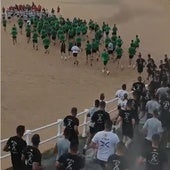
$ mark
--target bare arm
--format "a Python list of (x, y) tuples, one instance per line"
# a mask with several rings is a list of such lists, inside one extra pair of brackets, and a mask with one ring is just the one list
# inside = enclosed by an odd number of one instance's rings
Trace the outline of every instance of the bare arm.
[(9, 150), (9, 148), (7, 144), (6, 144), (3, 149), (3, 151), (8, 152)]
[(58, 149), (57, 144), (56, 144), (53, 150), (54, 155), (55, 154), (58, 154)]
[(43, 169), (41, 165), (40, 166), (38, 162), (33, 162), (32, 169), (35, 170), (42, 170)]

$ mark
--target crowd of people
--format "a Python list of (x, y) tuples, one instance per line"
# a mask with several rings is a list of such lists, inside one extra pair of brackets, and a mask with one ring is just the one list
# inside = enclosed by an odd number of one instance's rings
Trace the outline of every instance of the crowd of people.
[[(147, 61), (143, 58), (141, 53), (139, 52), (135, 65), (133, 60), (140, 45), (140, 40), (137, 34), (135, 39), (131, 41), (128, 51), (129, 55), (129, 67), (137, 68), (138, 72), (141, 76), (146, 66), (147, 70), (149, 83), (147, 87), (140, 75), (137, 81), (131, 85), (132, 95), (126, 89), (126, 84), (123, 84), (121, 89), (117, 91), (115, 95), (118, 99), (117, 115), (113, 119), (105, 109), (106, 105), (104, 93), (100, 94), (100, 98), (95, 100), (95, 106), (89, 110), (88, 117), (90, 122), (88, 134), (86, 142), (84, 146), (82, 154), (79, 153), (79, 119), (76, 117), (77, 113), (77, 108), (73, 107), (70, 114), (63, 119), (64, 128), (63, 137), (59, 138), (54, 148), (54, 152), (56, 155), (56, 161), (54, 166), (58, 169), (67, 170), (78, 170), (84, 168), (86, 164), (85, 156), (88, 149), (93, 147), (94, 155), (94, 160), (96, 164), (100, 165), (103, 170), (130, 170), (131, 166), (127, 160), (127, 153), (133, 144), (134, 140), (136, 134), (144, 136), (141, 148), (141, 152), (136, 159), (137, 165), (145, 164), (145, 170), (163, 170), (164, 165), (168, 162), (168, 157), (164, 149), (170, 147), (170, 60), (166, 53), (164, 59), (160, 61), (160, 66), (156, 65), (154, 60), (149, 53)], [(49, 48), (51, 44), (60, 48), (61, 58), (67, 59), (71, 52), (74, 58), (74, 66), (79, 64), (79, 54), (85, 49), (86, 55), (86, 64), (93, 65), (94, 60), (99, 61), (101, 57), (103, 64), (102, 72), (108, 74), (110, 73), (107, 66), (108, 61), (116, 60), (119, 66), (123, 67), (120, 61), (123, 55), (123, 51), (122, 47), (123, 41), (118, 32), (117, 24), (111, 27), (103, 21), (102, 27), (96, 22), (92, 20), (88, 22), (79, 18), (75, 18), (72, 20), (63, 18), (60, 14), (60, 7), (57, 8), (57, 17), (53, 8), (49, 13), (47, 9), (41, 7), (41, 5), (36, 6), (34, 3), (31, 5), (17, 5), (9, 7), (7, 10), (3, 7), (2, 12), (3, 26), (5, 32), (8, 21), (15, 21), (18, 17), (17, 24), (12, 25), (11, 33), (14, 46), (17, 42), (18, 29), (22, 35), (24, 26), (28, 44), (32, 38), (33, 49), (38, 50), (40, 41), (42, 40), (46, 55), (49, 53)], [(38, 133), (32, 136), (32, 145), (27, 145), (22, 138), (25, 131), (25, 126), (21, 125), (16, 128), (17, 135), (9, 138), (3, 150), (11, 152), (11, 159), (14, 170), (22, 170), (27, 169), (39, 170), (43, 169), (41, 161), (41, 153), (38, 148), (40, 141), (40, 137)], [(145, 119), (143, 127), (141, 127), (140, 120)], [(121, 134), (117, 134), (120, 129)]]
[[(64, 130), (63, 137), (59, 138), (54, 148), (54, 154), (56, 154), (56, 161), (54, 166), (58, 169), (67, 170), (78, 170), (84, 168), (86, 165), (86, 153), (90, 148), (93, 149), (93, 157), (94, 163), (100, 165), (101, 169), (106, 170), (110, 170), (118, 167), (121, 170), (130, 170), (132, 165), (128, 162), (127, 157), (128, 157), (127, 153), (133, 145), (135, 136), (142, 136), (143, 140), (140, 145), (140, 153), (137, 154), (135, 166), (139, 167), (144, 164), (146, 170), (164, 170), (164, 166), (168, 163), (168, 156), (166, 150), (170, 148), (170, 84), (166, 81), (155, 83), (153, 79), (147, 87), (144, 83), (141, 76), (139, 76), (137, 82), (132, 83), (132, 94), (126, 90), (126, 84), (123, 84), (121, 89), (116, 91), (115, 95), (118, 99), (117, 115), (113, 117), (105, 110), (106, 105), (104, 93), (101, 93), (99, 99), (96, 99), (93, 107), (89, 111), (87, 115), (89, 122), (89, 129), (87, 134), (86, 142), (80, 154), (79, 148), (79, 119), (76, 117), (77, 113), (77, 107), (71, 107), (71, 114), (67, 115), (63, 120)], [(38, 148), (40, 141), (40, 136), (36, 134), (32, 136), (32, 146), (27, 146), (26, 142), (22, 139), (25, 129), (23, 125), (17, 126), (17, 136), (9, 138), (4, 148), (4, 151), (11, 151), (11, 158), (14, 170), (27, 169), (31, 169), (35, 170), (44, 169), (41, 165), (41, 154)], [(141, 128), (140, 120), (145, 119), (143, 126)]]
[[(92, 67), (94, 60), (99, 61), (100, 57), (103, 63), (103, 67), (102, 72), (108, 74), (111, 72), (107, 69), (107, 64), (109, 60), (117, 61), (118, 65), (123, 69), (123, 66), (120, 62), (124, 52), (122, 47), (123, 41), (121, 37), (118, 33), (118, 29), (115, 23), (113, 27), (104, 22), (101, 26), (98, 23), (91, 19), (89, 21), (74, 17), (73, 19), (65, 18), (60, 15), (60, 6), (57, 7), (57, 14), (55, 14), (55, 11), (52, 7), (51, 12), (39, 5), (37, 7), (33, 2), (32, 5), (19, 5), (11, 6), (6, 9), (3, 6), (2, 11), (2, 21), (5, 32), (6, 30), (6, 26), (11, 20), (17, 23), (12, 26), (11, 31), (12, 40), (14, 45), (17, 43), (18, 36), (18, 32), (23, 33), (23, 29), (25, 30), (25, 34), (27, 38), (27, 43), (29, 43), (32, 39), (33, 49), (37, 50), (41, 40), (45, 49), (45, 53), (49, 53), (49, 48), (52, 44), (60, 50), (61, 54), (61, 58), (67, 59), (72, 52), (74, 59), (74, 64), (79, 65), (78, 54), (85, 50), (86, 60), (86, 64), (90, 63)], [(140, 44), (140, 40), (138, 35), (131, 42), (128, 49), (129, 57), (129, 67), (133, 66), (132, 65), (132, 60), (134, 57)]]

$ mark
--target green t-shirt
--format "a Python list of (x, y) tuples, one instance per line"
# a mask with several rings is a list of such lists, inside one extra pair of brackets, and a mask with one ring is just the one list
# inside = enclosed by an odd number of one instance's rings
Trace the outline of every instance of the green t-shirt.
[(109, 60), (109, 56), (108, 52), (104, 51), (103, 51), (101, 55), (102, 59), (102, 61), (108, 61)]
[(118, 46), (120, 46), (124, 43), (123, 42), (121, 38), (117, 38), (116, 42)]
[(27, 35), (29, 33), (30, 35), (31, 31), (31, 27), (29, 25), (28, 27), (27, 25), (26, 30)]
[(20, 19), (18, 19), (18, 24), (21, 28), (23, 25), (23, 21), (20, 17)]
[(46, 36), (43, 40), (43, 45), (45, 46), (49, 46), (50, 44), (50, 39), (47, 37)]
[(92, 45), (89, 43), (87, 43), (86, 45), (86, 49), (85, 47), (86, 51), (91, 51), (92, 49)]
[(117, 27), (115, 25), (112, 29), (112, 33), (115, 34), (117, 33)]
[(81, 38), (79, 37), (76, 38), (76, 43), (81, 43)]
[(13, 29), (12, 28), (11, 35), (12, 33), (12, 37), (16, 37), (17, 35), (17, 30)]
[(34, 40), (38, 40), (38, 33), (36, 32), (34, 32), (32, 38)]
[(123, 49), (121, 47), (117, 47), (116, 50), (117, 56), (122, 56), (123, 52)]
[(134, 56), (136, 52), (136, 51), (135, 47), (131, 47), (133, 46), (129, 47), (128, 51), (129, 55), (130, 55)]
[(135, 47), (139, 47), (140, 39), (138, 38), (136, 38), (134, 43), (135, 45)]
[(59, 34), (59, 37), (58, 37), (60, 41), (65, 41), (66, 39), (64, 34)]

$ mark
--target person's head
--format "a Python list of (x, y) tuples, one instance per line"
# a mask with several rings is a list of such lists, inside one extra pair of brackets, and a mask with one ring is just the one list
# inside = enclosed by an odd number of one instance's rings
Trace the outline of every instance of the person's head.
[(34, 146), (38, 146), (40, 142), (40, 138), (39, 134), (34, 134), (31, 139), (32, 143)]
[(148, 59), (151, 59), (151, 54), (148, 54)]
[(122, 87), (123, 90), (126, 90), (126, 84), (123, 84)]
[(117, 145), (116, 148), (116, 152), (121, 154), (124, 155), (126, 153), (127, 149), (125, 145), (121, 140)]
[(141, 52), (139, 52), (138, 57), (141, 58), (142, 54), (141, 56)]
[(23, 125), (18, 125), (20, 126), (17, 126), (16, 130), (17, 136), (18, 134), (21, 138), (24, 134), (25, 130), (25, 126)]
[(138, 38), (138, 35), (136, 35), (136, 38)]
[(87, 40), (87, 43), (89, 43), (89, 40)]
[(154, 134), (152, 137), (152, 145), (157, 146), (159, 146), (161, 139), (159, 134)]
[(105, 98), (105, 97), (104, 93), (101, 93), (100, 95), (100, 99), (102, 102)]
[(78, 149), (78, 143), (76, 142), (71, 142), (70, 145), (70, 152), (75, 153), (77, 153)]
[(109, 119), (105, 121), (105, 130), (107, 131), (111, 131), (112, 129), (113, 122)]
[(77, 115), (77, 108), (76, 107), (72, 107), (71, 112), (72, 115), (75, 116)]
[(142, 77), (140, 75), (138, 78), (139, 83), (140, 82), (142, 82)]
[(97, 98), (95, 101), (95, 107), (99, 107), (100, 103), (100, 102)]
[(106, 103), (103, 101), (101, 101), (100, 104), (100, 109), (104, 110), (105, 109)]
[(157, 117), (156, 118), (159, 116), (158, 111), (158, 109), (154, 109), (156, 110), (153, 110), (153, 117)]

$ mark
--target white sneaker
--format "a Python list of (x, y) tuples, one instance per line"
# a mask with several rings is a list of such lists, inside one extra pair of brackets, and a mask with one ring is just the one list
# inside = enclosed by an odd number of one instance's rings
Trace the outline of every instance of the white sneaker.
[(109, 75), (110, 73), (110, 71), (107, 71), (106, 74)]
[(102, 69), (102, 73), (105, 73), (105, 71), (106, 70)]

